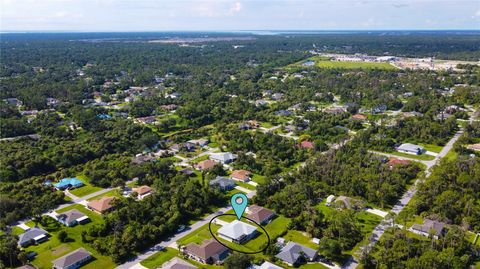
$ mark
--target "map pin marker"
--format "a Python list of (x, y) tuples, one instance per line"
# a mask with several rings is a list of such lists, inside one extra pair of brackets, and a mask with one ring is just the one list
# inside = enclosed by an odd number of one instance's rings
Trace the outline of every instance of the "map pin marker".
[(242, 193), (237, 193), (231, 196), (231, 204), (238, 219), (239, 220), (240, 220), (246, 208), (248, 203), (248, 199), (246, 195)]

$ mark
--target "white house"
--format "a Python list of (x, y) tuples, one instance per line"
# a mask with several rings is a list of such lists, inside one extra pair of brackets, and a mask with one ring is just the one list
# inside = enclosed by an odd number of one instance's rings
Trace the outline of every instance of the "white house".
[(229, 241), (241, 244), (249, 240), (255, 236), (257, 232), (257, 230), (255, 226), (236, 220), (222, 227), (218, 231), (219, 237)]
[(404, 143), (397, 147), (396, 150), (399, 152), (415, 155), (419, 155), (425, 153), (426, 151), (424, 148), (418, 145), (408, 143)]
[(334, 201), (335, 197), (334, 195), (329, 195), (326, 200), (326, 205), (329, 206), (330, 206), (330, 204)]
[(229, 152), (223, 152), (221, 153), (214, 153), (209, 156), (210, 159), (221, 163), (223, 164), (227, 164), (233, 162), (237, 157), (236, 155)]

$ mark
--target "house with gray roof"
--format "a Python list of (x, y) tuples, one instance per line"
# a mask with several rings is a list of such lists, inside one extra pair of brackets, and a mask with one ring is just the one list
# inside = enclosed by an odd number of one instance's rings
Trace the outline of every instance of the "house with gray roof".
[(225, 177), (217, 176), (215, 179), (210, 181), (209, 184), (212, 187), (218, 187), (220, 190), (225, 191), (232, 190), (236, 185), (235, 181), (231, 179)]
[(177, 257), (176, 257), (166, 262), (162, 265), (161, 269), (195, 269), (199, 267), (197, 267), (189, 263), (184, 260)]
[(75, 269), (80, 267), (89, 261), (92, 257), (91, 253), (90, 253), (83, 248), (80, 248), (76, 250), (53, 261), (53, 269)]
[(425, 219), (423, 223), (424, 224), (413, 224), (411, 228), (409, 230), (414, 233), (428, 237), (432, 234), (434, 239), (438, 239), (439, 237), (445, 233), (445, 223), (433, 220)]
[(209, 156), (210, 159), (221, 163), (223, 164), (227, 164), (233, 162), (237, 157), (238, 156), (229, 152), (223, 152), (221, 153), (214, 153)]
[(90, 219), (86, 215), (75, 209), (74, 209), (67, 211), (56, 216), (57, 220), (64, 225), (69, 227), (84, 223), (88, 221)]
[(419, 155), (424, 153), (427, 151), (421, 146), (417, 145), (408, 143), (404, 143), (397, 147), (396, 150), (399, 152), (416, 155)]
[(48, 233), (44, 230), (40, 228), (36, 227), (35, 227), (25, 231), (25, 232), (19, 235), (18, 245), (22, 247), (24, 247), (28, 246), (32, 244), (37, 244), (45, 241), (48, 240)]
[(253, 238), (257, 234), (257, 230), (255, 226), (236, 220), (234, 220), (228, 224), (221, 227), (218, 231), (219, 237), (220, 237), (228, 241), (233, 242), (240, 244), (244, 243)]
[(289, 265), (292, 266), (296, 265), (297, 263), (301, 261), (301, 258), (305, 258), (308, 261), (313, 261), (317, 256), (317, 251), (307, 247), (298, 244), (294, 242), (289, 242), (288, 244), (284, 246), (280, 252), (275, 257), (283, 261)]

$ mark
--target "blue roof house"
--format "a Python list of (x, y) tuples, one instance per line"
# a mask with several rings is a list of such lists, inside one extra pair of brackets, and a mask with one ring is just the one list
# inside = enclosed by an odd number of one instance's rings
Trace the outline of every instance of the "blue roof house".
[(60, 190), (63, 190), (69, 188), (77, 188), (83, 186), (84, 184), (83, 182), (76, 178), (65, 178), (61, 180), (58, 183), (54, 184), (54, 187)]

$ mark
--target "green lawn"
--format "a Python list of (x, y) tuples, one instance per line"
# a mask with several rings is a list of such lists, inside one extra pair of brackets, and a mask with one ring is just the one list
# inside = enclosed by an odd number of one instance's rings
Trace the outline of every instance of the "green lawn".
[(295, 230), (289, 230), (286, 235), (282, 236), (288, 241), (292, 241), (304, 246), (307, 247), (314, 249), (318, 249), (319, 246), (316, 244), (312, 242), (312, 238), (304, 234), (304, 232)]
[(344, 69), (377, 69), (396, 70), (397, 68), (392, 65), (388, 63), (368, 62), (345, 62), (337, 61), (322, 60), (318, 61), (315, 61), (315, 66), (321, 68), (328, 68), (335, 69), (333, 68)]
[(274, 125), (269, 122), (258, 122), (260, 126), (266, 128), (270, 128), (274, 126)]
[(87, 201), (91, 201), (99, 199), (103, 197), (109, 196), (112, 197), (122, 197), (120, 190), (116, 189), (112, 189), (104, 193), (93, 197), (89, 199), (87, 199)]
[(254, 186), (250, 184), (239, 181), (235, 181), (235, 183), (239, 186), (250, 190), (254, 190), (256, 189), (255, 186)]
[(427, 160), (434, 160), (435, 158), (434, 156), (425, 154), (417, 155), (416, 155), (394, 151), (395, 152), (389, 152), (389, 154), (396, 155), (396, 156), (405, 157), (413, 159), (429, 161)]
[(267, 177), (258, 174), (254, 174), (251, 179), (255, 182), (261, 184), (265, 183), (265, 178)]
[(159, 267), (164, 263), (179, 255), (180, 253), (177, 249), (171, 248), (165, 248), (165, 249), (156, 253), (140, 263), (142, 265), (148, 268), (155, 268)]
[(417, 144), (425, 148), (425, 150), (433, 152), (438, 153), (443, 149), (443, 146), (441, 146), (430, 144), (421, 143)]
[[(208, 227), (208, 223), (200, 228), (196, 230), (196, 231), (189, 234), (177, 241), (178, 246), (179, 245), (186, 245), (190, 243), (192, 243), (201, 244), (204, 240), (212, 238)], [(214, 224), (212, 224), (212, 232), (216, 232), (221, 226)]]
[(13, 226), (12, 229), (12, 233), (13, 235), (17, 235), (21, 234), (25, 232), (26, 231), (21, 228), (17, 226)]
[(207, 154), (202, 156), (201, 156), (194, 159), (190, 161), (190, 163), (194, 163), (195, 164), (208, 159), (209, 157), (209, 155)]
[[(63, 212), (75, 208), (89, 216), (92, 221), (82, 225), (77, 225), (73, 227), (66, 227), (51, 218), (50, 217), (45, 226), (39, 225), (49, 232), (50, 236), (49, 240), (38, 245), (28, 247), (25, 251), (34, 251), (38, 253), (38, 256), (31, 262), (38, 268), (51, 268), (52, 264), (52, 261), (73, 251), (81, 247), (83, 247), (91, 253), (94, 258), (94, 260), (83, 266), (82, 269), (106, 268), (114, 268), (115, 265), (111, 258), (100, 254), (88, 244), (82, 243), (81, 236), (81, 232), (102, 221), (101, 216), (94, 213), (77, 204), (58, 211)], [(59, 241), (57, 236), (59, 231), (63, 230), (67, 232), (69, 238), (67, 242), (63, 243)]]

